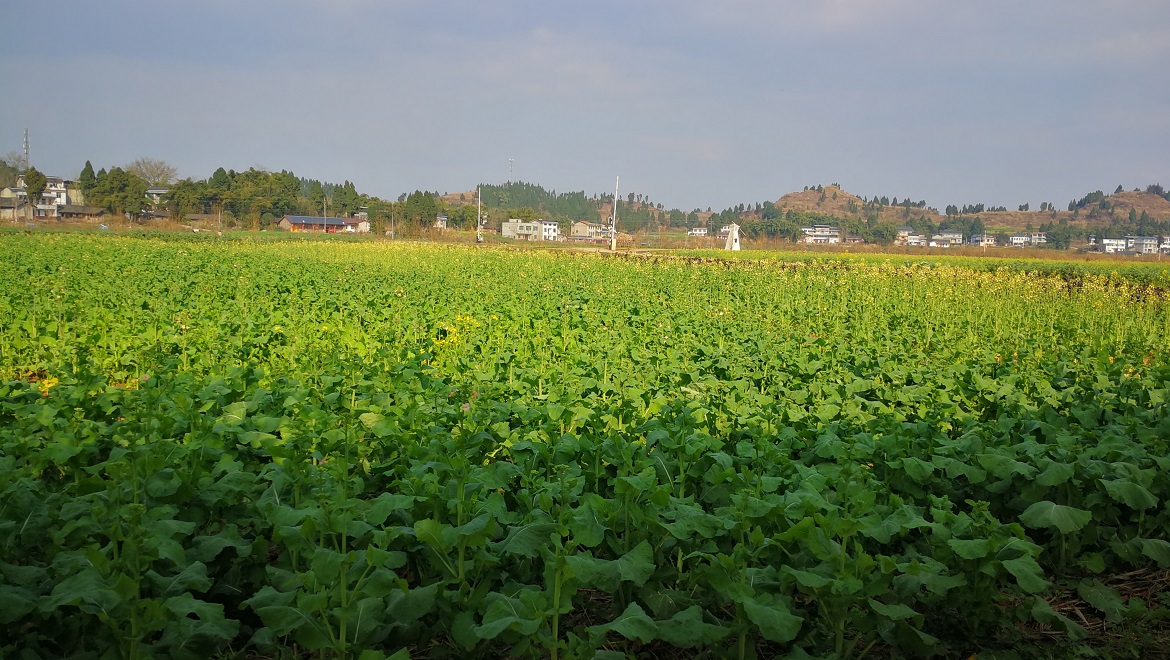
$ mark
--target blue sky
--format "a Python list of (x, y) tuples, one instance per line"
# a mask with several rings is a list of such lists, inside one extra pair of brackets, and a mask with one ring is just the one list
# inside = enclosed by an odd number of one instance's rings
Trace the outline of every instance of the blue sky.
[(514, 159), (514, 178), (561, 190), (609, 191), (620, 174), (622, 189), (683, 210), (765, 201), (808, 185), (838, 182), (851, 193), (925, 199), (932, 205), (1055, 203), (1060, 207), (1092, 190), (1170, 182), (1170, 3), (1165, 0), (984, 0), (974, 4), (926, 0), (603, 0), (598, 2), (423, 0), (60, 1), (48, 17), (41, 3), (17, 0), (5, 9), (0, 75), (9, 82), (0, 98), (0, 155), (20, 147), (24, 127), (30, 129), (33, 165), (54, 175), (75, 176), (88, 158), (97, 167), (122, 165), (143, 156), (167, 160), (185, 177), (206, 178), (217, 167), (263, 167), (331, 181), (352, 180), (361, 191), (389, 198), (416, 188), (452, 192), (508, 179), (508, 159)]

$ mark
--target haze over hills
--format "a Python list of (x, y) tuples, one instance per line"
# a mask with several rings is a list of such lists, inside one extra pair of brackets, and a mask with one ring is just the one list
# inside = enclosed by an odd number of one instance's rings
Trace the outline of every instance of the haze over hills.
[[(915, 221), (939, 225), (954, 216), (978, 216), (988, 231), (1013, 231), (1066, 222), (1072, 226), (1088, 229), (1143, 218), (1156, 221), (1170, 221), (1170, 201), (1160, 186), (1150, 186), (1148, 190), (1121, 190), (1111, 194), (1095, 191), (1078, 200), (1060, 206), (1044, 203), (1036, 207), (1028, 205), (1021, 209), (988, 208), (981, 204), (948, 207), (948, 214), (912, 198), (865, 198), (846, 191), (836, 183), (784, 194), (770, 204), (782, 215), (790, 211), (807, 216), (823, 216), (825, 220), (853, 220), (900, 225)], [(623, 197), (621, 211), (652, 214), (655, 218), (671, 216), (670, 208), (629, 201)], [(725, 210), (747, 222), (765, 219), (761, 205), (744, 205)], [(442, 201), (455, 206), (475, 202), (475, 190), (444, 195)], [(597, 218), (602, 221), (611, 215), (612, 206), (607, 195), (597, 195)], [(690, 224), (705, 224), (713, 212), (696, 210), (685, 214), (692, 217)]]

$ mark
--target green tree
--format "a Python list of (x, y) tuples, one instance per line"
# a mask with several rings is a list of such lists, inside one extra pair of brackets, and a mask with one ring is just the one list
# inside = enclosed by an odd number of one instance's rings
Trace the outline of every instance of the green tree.
[(47, 179), (44, 174), (35, 168), (30, 166), (24, 173), (24, 180), (26, 193), (31, 213), (36, 204), (40, 202), (47, 184)]
[(113, 167), (103, 178), (99, 172), (99, 185), (94, 189), (92, 204), (102, 207), (114, 214), (127, 214), (133, 216), (141, 213), (147, 203), (145, 195), (147, 184), (143, 179), (118, 167)]
[(93, 168), (91, 162), (87, 160), (79, 176), (78, 182), (83, 195), (88, 196), (97, 185), (97, 178)]
[(0, 188), (11, 187), (15, 186), (17, 178), (19, 174), (16, 162), (9, 162), (6, 157), (0, 160)]
[[(320, 181), (313, 181), (310, 186), (306, 196), (312, 208), (324, 212), (325, 193)], [(316, 215), (315, 211), (312, 215)]]
[(880, 222), (871, 230), (872, 239), (879, 244), (887, 245), (892, 243), (896, 240), (898, 232), (897, 228), (893, 223), (887, 222)]

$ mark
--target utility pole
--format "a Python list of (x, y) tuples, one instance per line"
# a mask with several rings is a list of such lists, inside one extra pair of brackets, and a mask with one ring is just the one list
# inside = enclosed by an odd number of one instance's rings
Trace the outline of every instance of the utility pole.
[(476, 243), (483, 243), (482, 228), (482, 201), (481, 188), (477, 186), (477, 207), (476, 230)]
[(616, 226), (617, 220), (618, 195), (620, 179), (620, 176), (615, 178), (615, 190), (611, 220), (611, 228), (610, 226), (611, 239), (610, 243), (611, 251), (616, 251), (617, 247), (617, 230)]

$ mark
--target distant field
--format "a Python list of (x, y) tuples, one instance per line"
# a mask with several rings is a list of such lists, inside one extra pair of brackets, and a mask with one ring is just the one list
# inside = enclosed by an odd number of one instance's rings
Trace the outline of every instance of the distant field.
[(852, 254), (684, 252), (682, 257), (257, 235), (6, 233), (0, 243), (0, 554), (0, 657), (318, 658), (499, 657), (773, 657), (1071, 655), (1147, 657), (1167, 648), (1170, 571), (1170, 306), (1158, 291), (1168, 276), (1154, 264), (1111, 264)]

